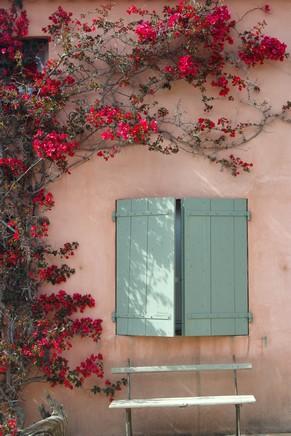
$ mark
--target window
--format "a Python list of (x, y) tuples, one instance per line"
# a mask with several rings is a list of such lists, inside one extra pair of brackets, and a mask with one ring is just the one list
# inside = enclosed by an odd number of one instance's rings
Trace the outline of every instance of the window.
[(206, 336), (229, 335), (247, 335), (250, 315), (248, 311), (247, 242), (247, 199), (211, 199), (187, 198), (179, 200), (172, 198), (145, 198), (141, 199), (118, 200), (114, 217), (116, 221), (116, 309), (115, 316), (117, 335), (162, 336)]
[[(26, 38), (21, 40), (21, 46), (20, 51), (22, 51), (23, 57), (22, 61), (24, 68), (26, 72), (27, 80), (32, 75), (28, 73), (42, 72), (44, 68), (46, 62), (48, 58), (48, 52), (49, 42), (47, 38), (39, 37), (35, 37), (33, 38)], [(10, 80), (10, 76), (9, 76), (11, 68), (15, 68), (15, 64), (17, 61), (14, 57), (9, 56), (9, 52), (4, 48), (3, 56), (0, 56), (0, 75), (3, 80)]]
[(35, 37), (33, 38), (27, 38), (22, 40), (23, 46), (23, 52), (24, 66), (30, 68), (36, 69), (38, 72), (42, 72), (44, 68), (46, 62), (48, 58), (48, 44), (49, 42), (47, 38), (39, 37)]

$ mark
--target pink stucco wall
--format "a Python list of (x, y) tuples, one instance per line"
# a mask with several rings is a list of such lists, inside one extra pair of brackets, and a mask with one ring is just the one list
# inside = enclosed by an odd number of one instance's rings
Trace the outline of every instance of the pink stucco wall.
[[(57, 243), (78, 239), (80, 247), (71, 264), (77, 272), (66, 285), (66, 290), (91, 292), (96, 299), (97, 306), (89, 315), (104, 318), (104, 334), (100, 347), (88, 341), (76, 343), (75, 353), (71, 358), (73, 362), (99, 349), (106, 358), (108, 376), (112, 366), (123, 366), (129, 357), (136, 364), (230, 362), (234, 353), (238, 361), (251, 361), (254, 369), (239, 375), (240, 393), (255, 394), (258, 403), (242, 407), (242, 428), (250, 432), (283, 431), (291, 430), (291, 201), (291, 127), (278, 121), (266, 128), (263, 133), (239, 152), (241, 157), (254, 163), (254, 172), (236, 179), (205, 161), (182, 153), (170, 157), (148, 152), (138, 146), (126, 149), (109, 163), (96, 158), (77, 169), (51, 186), (57, 206), (51, 214), (52, 230), (51, 241)], [(117, 337), (111, 317), (115, 304), (115, 226), (111, 218), (116, 199), (146, 196), (201, 197), (248, 197), (252, 219), (249, 225), (249, 292), (250, 308), (254, 316), (249, 337), (183, 338), (163, 338)], [(133, 421), (136, 434), (203, 434), (234, 430), (234, 407), (213, 408), (141, 410), (133, 413)], [(63, 403), (69, 420), (70, 436), (119, 436), (124, 434), (124, 413), (108, 409), (108, 401), (92, 394), (87, 390), (73, 391), (59, 389), (52, 392)], [(231, 375), (204, 374), (200, 375), (156, 375), (136, 378), (134, 390), (139, 396), (205, 394), (232, 394), (233, 390)], [(290, 62), (261, 68), (257, 76), (263, 78), (264, 95), (279, 106), (283, 100), (291, 97)], [(268, 32), (285, 41), (291, 48), (291, 0), (274, 0), (270, 2), (273, 12), (268, 17)], [(32, 35), (39, 35), (49, 13), (56, 9), (60, 1), (28, 0), (23, 3), (29, 12)], [(45, 397), (45, 385), (35, 385), (28, 388), (24, 395), (29, 421), (37, 417), (37, 403)], [(61, 1), (65, 8), (79, 12), (94, 9), (95, 1)], [(249, 8), (261, 3), (248, 0), (229, 1), (235, 18)], [(119, 0), (118, 9), (123, 12), (129, 3)], [(255, 13), (251, 22), (261, 18), (261, 13)], [(149, 1), (144, 4), (157, 6), (157, 2)], [(187, 103), (190, 108), (193, 103), (190, 99)]]

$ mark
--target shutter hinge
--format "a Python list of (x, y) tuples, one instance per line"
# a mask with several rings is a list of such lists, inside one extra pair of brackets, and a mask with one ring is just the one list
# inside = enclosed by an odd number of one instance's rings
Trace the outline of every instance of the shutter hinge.
[(115, 311), (111, 313), (113, 314), (111, 316), (112, 322), (116, 323), (117, 321), (117, 315)]
[(113, 211), (112, 214), (112, 221), (115, 222), (117, 217), (116, 211)]
[(251, 221), (252, 215), (251, 217), (251, 213), (252, 212), (248, 211), (247, 212), (248, 221)]
[(248, 312), (248, 318), (250, 323), (253, 322), (253, 313), (252, 312)]

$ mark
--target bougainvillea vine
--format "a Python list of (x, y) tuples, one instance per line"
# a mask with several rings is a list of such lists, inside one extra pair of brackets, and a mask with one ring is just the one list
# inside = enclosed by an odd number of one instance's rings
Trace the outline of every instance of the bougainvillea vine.
[[(21, 424), (20, 393), (25, 384), (42, 378), (52, 385), (60, 384), (68, 388), (80, 387), (90, 376), (93, 380), (92, 389), (94, 393), (103, 392), (111, 397), (123, 384), (124, 380), (112, 381), (107, 379), (103, 356), (100, 352), (92, 353), (72, 367), (66, 353), (71, 347), (75, 336), (86, 337), (99, 344), (102, 332), (102, 320), (83, 315), (84, 311), (94, 308), (95, 302), (90, 294), (69, 293), (64, 290), (40, 293), (43, 284), (63, 286), (75, 271), (70, 263), (78, 246), (78, 242), (66, 242), (58, 249), (48, 243), (50, 224), (47, 212), (56, 206), (49, 184), (64, 175), (68, 176), (73, 168), (93, 157), (110, 160), (126, 147), (139, 145), (149, 150), (169, 154), (186, 151), (195, 156), (208, 159), (209, 163), (225, 170), (235, 177), (250, 172), (254, 165), (238, 156), (235, 148), (252, 140), (275, 118), (290, 122), (289, 113), (291, 104), (288, 100), (276, 114), (270, 104), (257, 99), (261, 89), (250, 78), (252, 69), (259, 65), (283, 61), (288, 57), (286, 43), (265, 33), (265, 21), (249, 29), (242, 29), (244, 19), (235, 21), (228, 6), (213, 2), (195, 2), (180, 0), (177, 4), (165, 5), (159, 13), (133, 5), (128, 8), (124, 17), (116, 20), (111, 18), (109, 7), (102, 6), (92, 14), (80, 19), (60, 6), (48, 19), (44, 34), (56, 47), (57, 56), (41, 64), (25, 54), (29, 25), (27, 13), (15, 6), (0, 10), (0, 176), (1, 181), (0, 242), (0, 376), (5, 380), (0, 383), (0, 435), (16, 435)], [(234, 121), (226, 112), (214, 117), (212, 111), (221, 99), (231, 104), (235, 101), (253, 108), (256, 114), (255, 121)], [(177, 83), (182, 84), (187, 94), (195, 96), (197, 113), (188, 113), (178, 105), (167, 105), (167, 96)], [(253, 9), (267, 15), (271, 12), (269, 4)], [(165, 103), (160, 103), (161, 94)]]

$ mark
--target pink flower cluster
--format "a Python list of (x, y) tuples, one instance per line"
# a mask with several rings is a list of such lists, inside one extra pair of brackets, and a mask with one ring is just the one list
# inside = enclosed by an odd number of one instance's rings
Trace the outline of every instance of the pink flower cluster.
[(61, 80), (57, 79), (53, 79), (46, 76), (47, 72), (41, 73), (35, 72), (33, 76), (35, 80), (33, 84), (33, 89), (35, 90), (34, 94), (36, 94), (41, 97), (48, 97), (52, 98), (52, 97), (60, 99), (64, 96), (64, 92), (65, 87), (69, 87), (75, 84), (75, 79), (72, 75), (68, 75)]
[[(70, 243), (68, 242), (64, 244), (64, 246), (59, 249), (59, 255), (60, 253), (61, 258), (66, 257), (64, 258), (69, 259), (69, 256), (73, 256), (74, 254), (74, 249), (75, 251), (78, 247), (80, 245), (76, 242), (72, 242)], [(52, 254), (56, 255), (58, 253), (54, 252)]]
[(3, 167), (9, 170), (13, 176), (18, 176), (22, 174), (27, 168), (23, 161), (19, 159), (13, 158), (0, 158), (0, 167)]
[(74, 152), (78, 145), (75, 141), (70, 141), (67, 133), (59, 133), (55, 131), (48, 133), (41, 130), (38, 130), (33, 139), (33, 147), (37, 155), (42, 158), (47, 158), (53, 161), (66, 161), (66, 156), (73, 156)]
[(258, 32), (247, 32), (242, 38), (243, 44), (239, 52), (239, 56), (242, 61), (249, 66), (253, 66), (259, 63), (263, 65), (264, 60), (283, 61), (286, 56), (287, 45), (281, 42), (275, 37), (264, 36), (258, 35)]
[(91, 354), (90, 356), (83, 361), (82, 361), (80, 365), (76, 367), (76, 370), (81, 374), (83, 378), (87, 378), (94, 374), (99, 378), (103, 378), (104, 377), (103, 364), (103, 358), (102, 354), (98, 354), (98, 355)]
[(152, 25), (149, 21), (142, 21), (141, 23), (136, 26), (135, 32), (138, 36), (138, 38), (139, 42), (143, 43), (144, 42), (152, 42), (156, 40), (157, 38), (157, 31)]
[(231, 15), (229, 10), (227, 6), (218, 6), (220, 7), (215, 7), (213, 11), (206, 16), (204, 24), (205, 29), (209, 35), (209, 42), (205, 42), (205, 47), (212, 49), (213, 53), (218, 52), (223, 52), (225, 42), (228, 42), (229, 44), (233, 44), (233, 39), (230, 33), (231, 29), (235, 26), (235, 21), (231, 19)]
[(174, 12), (168, 19), (167, 23), (170, 28), (174, 27), (174, 26), (180, 22), (182, 15), (180, 12)]
[(217, 87), (221, 88), (219, 92), (220, 97), (221, 96), (225, 96), (229, 93), (230, 89), (228, 86), (230, 84), (225, 76), (220, 76), (216, 81), (212, 81), (211, 84), (213, 87)]
[(232, 154), (228, 157), (230, 158), (214, 159), (214, 160), (217, 164), (221, 164), (222, 168), (226, 168), (230, 170), (233, 176), (237, 177), (237, 176), (241, 174), (241, 172), (239, 171), (249, 172), (253, 166), (253, 163), (249, 163), (245, 161), (243, 161), (240, 157), (236, 157)]
[(133, 14), (137, 14), (141, 16), (143, 16), (147, 14), (148, 14), (149, 11), (146, 9), (139, 8), (134, 5), (133, 5), (129, 7), (126, 12), (130, 15)]
[(72, 15), (72, 13), (70, 12), (65, 11), (62, 7), (63, 6), (59, 6), (56, 12), (54, 12), (50, 17), (49, 15), (49, 20), (55, 25), (59, 25), (64, 23), (64, 24), (68, 25), (70, 23)]
[(226, 21), (230, 20), (231, 16), (230, 12), (227, 6), (220, 6), (215, 8), (214, 8), (213, 12), (212, 12), (206, 16), (206, 22), (213, 26), (217, 25), (220, 22), (228, 22)]
[(47, 78), (45, 80), (41, 79), (40, 79), (35, 82), (35, 86), (40, 88), (39, 89), (39, 94), (41, 97), (48, 96), (56, 96), (60, 93), (61, 81), (59, 80)]
[(265, 4), (262, 9), (264, 9), (262, 10), (266, 13), (270, 13), (271, 12), (271, 8), (269, 4)]
[(40, 295), (35, 304), (33, 308), (35, 312), (44, 312), (44, 314), (48, 314), (49, 312), (56, 311), (57, 313), (62, 312), (69, 316), (78, 311), (79, 310), (82, 314), (87, 307), (91, 308), (95, 306), (95, 301), (91, 295), (87, 294), (82, 295), (78, 293), (73, 293), (73, 295), (68, 295), (63, 289), (56, 294), (54, 293), (48, 295), (44, 294)]
[(182, 78), (187, 77), (196, 76), (198, 72), (198, 68), (196, 64), (192, 61), (192, 56), (188, 55), (184, 55), (186, 56), (181, 56), (178, 61), (178, 66), (179, 76)]
[(9, 242), (13, 244), (14, 243), (20, 239), (20, 233), (16, 220), (12, 219), (7, 222), (7, 224), (9, 229), (13, 232), (11, 237), (9, 241)]
[(19, 433), (17, 429), (17, 423), (16, 419), (11, 417), (12, 418), (8, 418), (3, 424), (0, 424), (0, 436), (17, 436)]
[(40, 207), (44, 207), (48, 209), (50, 209), (55, 205), (53, 195), (51, 192), (45, 193), (45, 190), (42, 188), (33, 198), (33, 200), (32, 200), (34, 204), (38, 204)]
[[(22, 44), (20, 38), (27, 36), (28, 30), (28, 21), (26, 11), (23, 11), (18, 15), (15, 7), (11, 7), (10, 9), (0, 9), (0, 55), (3, 60), (5, 58), (9, 61), (14, 61), (16, 51), (22, 48)], [(4, 68), (3, 71), (5, 76), (9, 71)], [(3, 64), (5, 65), (5, 61)]]
[(30, 236), (33, 238), (44, 238), (48, 236), (49, 222), (48, 218), (42, 217), (38, 219), (38, 223), (37, 224), (33, 224), (30, 228)]
[(5, 252), (0, 252), (0, 264), (2, 267), (5, 266), (8, 268), (14, 267), (18, 264), (23, 260), (23, 257), (19, 251), (20, 250), (15, 249), (6, 249)]
[(55, 294), (45, 295), (41, 295), (35, 302), (32, 309), (34, 314), (33, 329), (30, 340), (22, 346), (22, 354), (28, 359), (45, 374), (48, 381), (53, 385), (60, 383), (66, 387), (71, 389), (75, 386), (81, 386), (85, 378), (95, 375), (99, 378), (103, 378), (104, 374), (103, 369), (103, 357), (101, 353), (91, 355), (74, 368), (71, 368), (67, 359), (63, 356), (63, 352), (71, 348), (71, 342), (73, 337), (77, 335), (90, 338), (97, 342), (100, 340), (102, 329), (102, 320), (88, 317), (77, 318), (71, 319), (70, 316), (78, 311), (83, 312), (86, 308), (95, 306), (95, 300), (89, 295), (82, 295), (77, 293), (70, 295), (63, 290)]
[(215, 128), (215, 123), (211, 120), (207, 118), (204, 118), (200, 117), (199, 119), (198, 117), (198, 122), (197, 127), (199, 130), (204, 131), (206, 129), (210, 130), (214, 128)]
[(214, 129), (218, 132), (217, 133), (221, 132), (228, 136), (232, 138), (235, 137), (237, 132), (237, 128), (243, 127), (239, 125), (238, 127), (234, 128), (233, 128), (230, 120), (225, 117), (221, 117), (215, 122), (208, 118), (198, 118), (195, 129), (195, 133), (198, 133), (206, 131), (209, 132)]
[(99, 340), (102, 332), (102, 320), (100, 319), (94, 319), (87, 317), (75, 319), (73, 320), (71, 328), (75, 335), (78, 335), (82, 337), (88, 336), (96, 342)]
[(53, 285), (63, 283), (61, 282), (66, 282), (66, 281), (75, 271), (76, 270), (70, 268), (68, 265), (64, 264), (60, 266), (55, 265), (51, 265), (45, 268), (41, 268), (38, 273), (41, 281), (46, 281), (52, 283)]
[(101, 135), (102, 139), (106, 141), (111, 140), (117, 140), (132, 143), (145, 143), (149, 137), (151, 132), (158, 133), (158, 126), (156, 120), (147, 118), (138, 113), (136, 114), (132, 112), (125, 112), (118, 108), (110, 106), (105, 106), (100, 108), (91, 108), (87, 117), (87, 121), (95, 127), (99, 129), (104, 129)]

